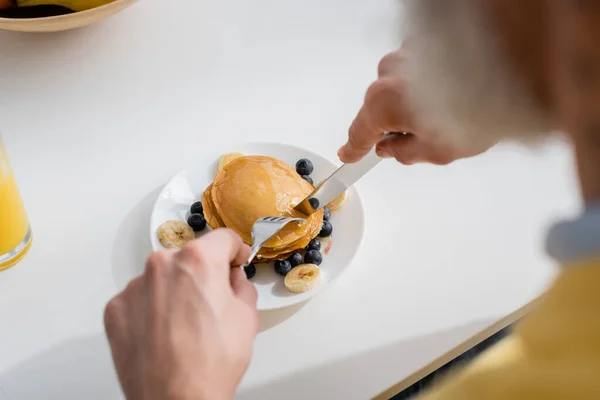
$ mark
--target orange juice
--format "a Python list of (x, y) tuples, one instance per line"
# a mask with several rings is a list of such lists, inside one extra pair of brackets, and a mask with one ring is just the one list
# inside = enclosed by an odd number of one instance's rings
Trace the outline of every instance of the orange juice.
[(29, 224), (21, 197), (19, 193), (15, 178), (10, 166), (8, 158), (3, 146), (0, 137), (0, 270), (7, 268), (13, 265), (23, 257), (29, 248), (30, 240)]

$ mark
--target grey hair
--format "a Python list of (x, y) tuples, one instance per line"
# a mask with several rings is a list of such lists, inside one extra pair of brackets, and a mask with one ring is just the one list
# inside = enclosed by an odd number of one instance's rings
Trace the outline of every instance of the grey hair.
[(438, 138), (459, 146), (471, 146), (488, 145), (503, 139), (516, 139), (528, 141), (544, 136), (551, 130), (552, 124), (547, 114), (536, 105), (532, 94), (511, 70), (495, 41), (494, 32), (486, 25), (476, 2), (469, 0), (404, 0), (405, 22), (405, 34), (410, 38), (408, 43), (409, 57), (403, 69), (408, 84), (407, 96), (416, 113), (416, 119), (420, 127), (443, 134)]

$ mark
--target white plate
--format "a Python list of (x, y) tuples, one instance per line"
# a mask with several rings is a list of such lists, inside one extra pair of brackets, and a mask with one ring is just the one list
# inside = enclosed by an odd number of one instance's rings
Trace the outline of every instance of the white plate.
[[(348, 200), (343, 208), (333, 213), (331, 221), (334, 227), (332, 248), (321, 264), (322, 280), (316, 289), (300, 294), (294, 294), (287, 291), (283, 282), (283, 277), (275, 273), (272, 264), (261, 264), (257, 266), (257, 274), (251, 279), (258, 291), (258, 310), (277, 309), (293, 305), (309, 299), (319, 293), (341, 274), (350, 264), (362, 240), (364, 229), (364, 212), (362, 203), (355, 188), (348, 190)], [(186, 220), (192, 203), (199, 200), (206, 187), (211, 183), (216, 171), (218, 155), (199, 160), (193, 165), (181, 171), (169, 181), (159, 195), (152, 212), (150, 227), (150, 236), (153, 250), (163, 249), (156, 235), (157, 228), (166, 220)], [(285, 144), (271, 143), (253, 143), (227, 149), (222, 152), (239, 152), (249, 155), (263, 155), (275, 157), (293, 166), (299, 158), (309, 158), (314, 164), (313, 180), (318, 182), (327, 177), (336, 169), (336, 165), (322, 156), (305, 149)]]

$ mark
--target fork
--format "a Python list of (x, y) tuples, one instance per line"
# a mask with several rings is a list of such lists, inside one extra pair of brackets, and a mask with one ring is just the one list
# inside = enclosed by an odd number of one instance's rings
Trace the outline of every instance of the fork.
[(252, 239), (251, 255), (246, 263), (241, 266), (242, 269), (246, 268), (252, 262), (265, 242), (275, 235), (290, 222), (307, 222), (307, 220), (302, 218), (278, 217), (264, 217), (257, 220), (253, 225), (251, 233)]

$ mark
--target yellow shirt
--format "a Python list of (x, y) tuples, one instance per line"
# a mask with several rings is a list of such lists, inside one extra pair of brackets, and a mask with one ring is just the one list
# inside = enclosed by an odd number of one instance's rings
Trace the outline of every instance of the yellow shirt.
[(515, 327), (511, 335), (482, 355), (472, 364), (458, 374), (451, 374), (439, 385), (418, 400), (461, 400), (480, 399), (491, 400), (506, 399), (525, 400), (600, 399), (600, 258), (567, 266), (559, 275), (552, 286), (543, 296), (537, 307)]

